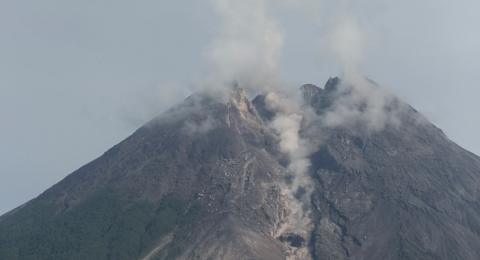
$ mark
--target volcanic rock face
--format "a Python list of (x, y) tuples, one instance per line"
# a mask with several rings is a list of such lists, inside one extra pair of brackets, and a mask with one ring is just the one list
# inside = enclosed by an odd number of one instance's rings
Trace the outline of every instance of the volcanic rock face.
[[(272, 105), (272, 94), (259, 95), (251, 103), (242, 89), (236, 88), (226, 103), (210, 96), (198, 94), (150, 122), (99, 158), (76, 171), (35, 199), (0, 218), (0, 259), (480, 259), (480, 158), (456, 145), (411, 107), (392, 97), (381, 109), (391, 120), (372, 130), (368, 122), (356, 120), (334, 125), (327, 120), (338, 107), (337, 101), (351, 95), (351, 91), (339, 88), (341, 80), (331, 78), (324, 89), (308, 84), (301, 88), (305, 100), (295, 109), (281, 110)], [(355, 99), (348, 107), (358, 113), (367, 113), (369, 108), (362, 100)]]

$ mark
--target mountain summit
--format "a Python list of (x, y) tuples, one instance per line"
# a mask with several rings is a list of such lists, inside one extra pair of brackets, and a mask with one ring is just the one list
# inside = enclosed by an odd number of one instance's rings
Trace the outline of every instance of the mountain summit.
[(0, 259), (373, 259), (453, 259), (480, 260), (480, 158), (458, 146), (413, 108), (375, 86), (373, 82), (365, 81), (356, 86), (333, 77), (323, 89), (313, 85), (301, 86), (301, 101), (279, 93), (265, 93), (257, 96), (251, 101), (241, 88), (234, 88), (226, 102), (205, 94), (196, 94), (148, 123), (97, 159), (77, 170), (33, 200), (0, 217)]

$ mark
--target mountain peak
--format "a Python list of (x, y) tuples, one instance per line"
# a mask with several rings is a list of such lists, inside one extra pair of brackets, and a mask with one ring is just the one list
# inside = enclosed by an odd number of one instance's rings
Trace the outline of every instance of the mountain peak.
[(245, 109), (247, 108), (250, 101), (249, 100), (246, 93), (245, 89), (242, 88), (238, 86), (234, 86), (229, 94), (229, 102)]
[(338, 86), (340, 84), (341, 80), (339, 77), (330, 77), (326, 83), (324, 89), (327, 91), (331, 91), (335, 90)]
[(229, 100), (227, 103), (228, 110), (234, 109), (237, 112), (241, 119), (258, 126), (261, 122), (256, 110), (251, 102), (247, 96), (246, 90), (235, 85), (230, 93)]
[[(251, 102), (243, 88), (233, 87), (227, 98), (201, 93), (193, 94), (181, 104), (140, 129), (97, 159), (79, 169), (32, 201), (0, 218), (0, 259), (272, 259), (361, 259), (384, 260), (418, 259), (439, 260), (455, 259), (480, 260), (480, 159), (455, 144), (430, 123), (418, 120), (415, 113), (394, 110), (385, 102), (370, 104), (352, 102), (369, 96), (360, 93), (336, 91), (341, 79), (330, 78), (323, 89), (312, 85), (303, 85), (301, 89), (309, 107), (298, 105), (290, 109), (270, 111), (265, 95), (259, 95)], [(399, 123), (371, 131), (351, 122), (360, 119), (377, 120), (392, 116), (399, 112)], [(288, 98), (279, 100), (276, 105), (290, 106)]]
[(303, 84), (300, 89), (303, 95), (304, 100), (308, 103), (311, 103), (313, 98), (318, 95), (322, 92), (322, 89), (315, 85), (311, 84)]

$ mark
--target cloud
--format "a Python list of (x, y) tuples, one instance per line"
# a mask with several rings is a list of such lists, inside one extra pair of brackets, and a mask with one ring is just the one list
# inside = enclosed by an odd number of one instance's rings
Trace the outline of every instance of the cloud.
[(328, 29), (321, 35), (321, 39), (322, 43), (319, 48), (326, 52), (327, 56), (333, 57), (336, 62), (341, 68), (341, 80), (338, 86), (335, 101), (330, 109), (324, 116), (323, 121), (324, 125), (331, 127), (346, 126), (352, 126), (357, 123), (364, 125), (367, 131), (380, 131), (388, 124), (398, 125), (399, 121), (398, 115), (402, 106), (390, 106), (397, 98), (385, 88), (378, 85), (367, 78), (363, 73), (361, 69), (364, 62), (367, 57), (367, 52), (369, 45), (370, 36), (357, 18), (351, 11), (353, 1), (349, 0), (344, 0), (336, 3), (329, 9), (330, 17), (328, 22), (320, 17), (315, 17), (311, 22), (318, 23), (325, 23)]
[(219, 127), (219, 125), (218, 120), (209, 115), (208, 115), (204, 118), (195, 118), (197, 119), (190, 118), (189, 120), (185, 121), (184, 125), (181, 130), (185, 133), (189, 135), (204, 134), (218, 127)]
[(210, 0), (213, 6), (220, 19), (221, 27), (211, 44), (206, 51), (206, 55), (210, 70), (207, 77), (206, 84), (211, 88), (213, 87), (221, 90), (227, 84), (234, 82), (238, 83), (242, 88), (273, 88), (277, 79), (277, 73), (280, 56), (282, 52), (283, 42), (284, 35), (277, 23), (268, 13), (268, 1), (264, 0)]
[(396, 97), (385, 89), (377, 85), (363, 76), (358, 74), (353, 78), (348, 78), (348, 80), (342, 80), (337, 87), (335, 97), (335, 101), (329, 109), (322, 117), (323, 124), (329, 127), (360, 127), (368, 132), (374, 132), (383, 130), (385, 126), (389, 125), (398, 126), (400, 121), (399, 116), (404, 107), (398, 101)]
[(342, 78), (351, 83), (355, 83), (359, 74), (360, 74), (359, 69), (361, 63), (364, 59), (367, 41), (367, 36), (357, 21), (350, 15), (343, 13), (335, 18), (326, 37), (331, 54), (335, 57), (337, 61), (341, 66), (343, 70)]
[[(286, 202), (289, 210), (289, 213), (284, 224), (277, 231), (278, 235), (289, 233), (294, 233), (303, 236), (308, 242), (312, 228), (311, 213), (310, 207), (313, 188), (313, 181), (309, 174), (309, 168), (311, 164), (309, 159), (312, 149), (310, 143), (301, 136), (300, 132), (304, 121), (305, 113), (301, 106), (301, 102), (296, 99), (289, 96), (283, 96), (275, 92), (271, 92), (266, 95), (265, 100), (267, 107), (270, 111), (275, 112), (275, 116), (269, 124), (272, 129), (278, 134), (280, 151), (288, 156), (289, 160), (288, 169), (291, 178), (291, 182), (286, 182), (281, 186), (283, 195), (287, 198)], [(302, 252), (306, 249), (293, 250), (292, 254), (297, 255), (301, 255), (308, 254), (308, 252)]]

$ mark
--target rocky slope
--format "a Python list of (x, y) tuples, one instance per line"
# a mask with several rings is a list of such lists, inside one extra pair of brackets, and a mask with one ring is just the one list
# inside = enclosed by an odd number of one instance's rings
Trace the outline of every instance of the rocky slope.
[(480, 259), (480, 158), (456, 145), (411, 107), (394, 98), (386, 98), (387, 102), (371, 105), (362, 98), (345, 99), (357, 96), (351, 89), (343, 87), (340, 79), (331, 79), (323, 89), (310, 85), (302, 86), (303, 100), (297, 107), (282, 108), (286, 100), (275, 103), (271, 92), (260, 95), (250, 101), (242, 89), (235, 88), (226, 103), (207, 95), (197, 94), (140, 128), (132, 135), (97, 159), (76, 171), (38, 197), (0, 218), (0, 259)]

